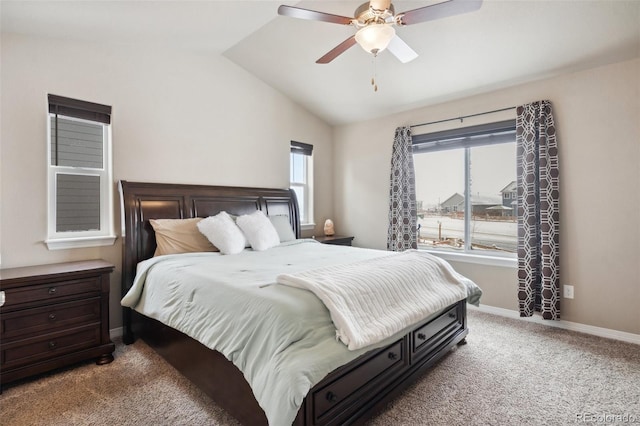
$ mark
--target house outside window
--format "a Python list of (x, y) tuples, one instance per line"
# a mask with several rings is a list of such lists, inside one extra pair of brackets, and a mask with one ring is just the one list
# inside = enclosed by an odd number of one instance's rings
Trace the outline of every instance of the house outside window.
[(515, 180), (514, 180), (505, 187), (500, 191), (503, 197), (503, 206), (510, 208), (515, 212), (514, 208), (516, 204), (515, 200), (517, 200), (517, 184)]
[(115, 240), (113, 225), (113, 205), (111, 143), (111, 107), (103, 105), (49, 94), (47, 169), (48, 167), (48, 235), (45, 241), (49, 249), (59, 249), (107, 245), (111, 245)]
[(296, 194), (299, 207), (301, 225), (302, 229), (310, 229), (314, 227), (313, 202), (313, 145), (294, 141), (291, 141), (290, 150), (290, 187)]
[(416, 200), (423, 205), (418, 214), (419, 233), (418, 248), (467, 254), (476, 254), (514, 258), (517, 250), (516, 165), (515, 119), (503, 122), (412, 136), (416, 185)]

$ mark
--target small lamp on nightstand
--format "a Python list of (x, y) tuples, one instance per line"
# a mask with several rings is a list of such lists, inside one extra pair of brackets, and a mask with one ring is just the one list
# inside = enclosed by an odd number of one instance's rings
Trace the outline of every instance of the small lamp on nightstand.
[(334, 225), (331, 219), (327, 219), (324, 224), (324, 232), (325, 236), (332, 236), (335, 234), (334, 229)]

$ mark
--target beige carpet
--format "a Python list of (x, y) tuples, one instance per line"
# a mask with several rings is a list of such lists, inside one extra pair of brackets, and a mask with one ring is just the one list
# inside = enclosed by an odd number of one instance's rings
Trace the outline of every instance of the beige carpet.
[[(580, 414), (583, 419), (602, 420), (596, 424), (623, 424), (625, 419), (640, 423), (640, 346), (618, 342), (507, 318), (471, 311), (469, 315), (470, 334), (467, 345), (456, 348), (422, 378), (370, 421), (371, 425), (550, 425), (575, 424)], [(0, 425), (237, 425), (235, 421), (166, 363), (142, 342), (138, 342), (127, 347), (118, 342), (114, 362), (105, 366), (88, 363), (51, 374), (5, 386), (0, 402)]]

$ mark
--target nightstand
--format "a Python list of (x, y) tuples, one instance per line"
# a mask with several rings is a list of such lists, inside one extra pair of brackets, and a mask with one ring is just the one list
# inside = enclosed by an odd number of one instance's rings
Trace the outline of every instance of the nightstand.
[(5, 304), (1, 307), (0, 328), (0, 384), (6, 383), (89, 359), (95, 359), (97, 364), (105, 364), (112, 361), (115, 347), (109, 336), (109, 305), (110, 275), (115, 266), (102, 260), (84, 261), (15, 268), (0, 269), (0, 289), (5, 295)]
[(353, 236), (348, 236), (334, 235), (332, 236), (318, 236), (314, 237), (317, 241), (326, 244), (340, 245), (347, 246), (351, 246), (354, 238)]

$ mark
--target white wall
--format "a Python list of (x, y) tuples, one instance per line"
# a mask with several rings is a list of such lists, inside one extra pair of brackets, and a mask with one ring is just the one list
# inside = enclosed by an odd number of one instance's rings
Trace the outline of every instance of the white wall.
[[(394, 131), (397, 126), (417, 124), (498, 109), (544, 99), (552, 101), (558, 134), (560, 166), (561, 216), (561, 283), (575, 286), (575, 299), (562, 299), (562, 319), (574, 322), (640, 334), (640, 195), (640, 59), (629, 61), (539, 81), (431, 107), (413, 110), (371, 121), (341, 126), (334, 132), (335, 183), (335, 216), (342, 224), (343, 231), (355, 236), (354, 245), (375, 248), (386, 248), (390, 159)], [(453, 265), (474, 280), (484, 289), (483, 304), (517, 310), (517, 280), (515, 270), (458, 263)], [(464, 126), (500, 120), (515, 116), (513, 111), (464, 120)], [(417, 128), (415, 133), (433, 131), (461, 124), (455, 122), (446, 125)]]
[[(46, 117), (48, 93), (111, 105), (113, 109), (113, 149), (114, 183), (120, 180), (286, 188), (289, 183), (289, 141), (294, 140), (314, 144), (315, 171), (323, 176), (316, 179), (315, 205), (318, 218), (332, 216), (332, 128), (222, 56), (129, 47), (125, 45), (97, 45), (2, 34), (0, 165), (0, 251), (3, 268), (77, 260), (103, 258), (117, 265), (111, 284), (111, 328), (121, 325), (119, 301), (121, 252), (120, 239), (111, 247), (49, 251), (43, 243), (47, 233), (46, 195)], [(116, 230), (120, 229), (118, 200), (116, 195)]]

